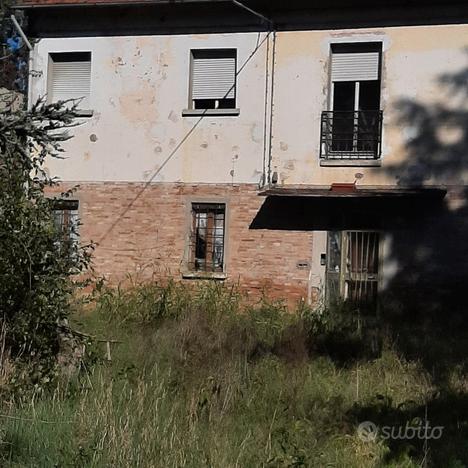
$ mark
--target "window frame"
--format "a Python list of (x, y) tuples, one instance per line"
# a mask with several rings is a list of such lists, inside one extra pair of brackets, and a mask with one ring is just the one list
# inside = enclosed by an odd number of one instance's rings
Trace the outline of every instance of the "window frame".
[[(69, 246), (80, 246), (80, 203), (78, 199), (56, 199), (52, 201), (51, 209), (52, 207), (52, 216), (55, 228), (57, 232), (62, 234), (62, 238), (58, 247), (60, 248), (65, 244), (69, 244)], [(59, 221), (57, 214), (61, 216)], [(69, 249), (73, 251), (75, 249)]]
[[(229, 205), (227, 199), (195, 198), (189, 198), (186, 203), (186, 253), (184, 262), (185, 266), (182, 272), (182, 277), (186, 279), (201, 279), (224, 280), (227, 278), (228, 241), (229, 238), (228, 233)], [(216, 271), (208, 269), (196, 269), (194, 262), (195, 249), (194, 240), (194, 229), (195, 213), (194, 208), (198, 206), (216, 206), (224, 208), (223, 237), (223, 245), (222, 268)]]
[[(238, 105), (238, 48), (192, 48), (189, 52), (189, 68), (188, 91), (188, 107), (182, 111), (182, 115), (187, 117), (194, 116), (237, 116), (240, 114), (240, 110), (237, 105)], [(196, 108), (194, 104), (193, 93), (194, 65), (196, 53), (204, 54), (203, 53), (216, 55), (217, 54), (221, 55), (225, 53), (227, 59), (231, 53), (235, 61), (234, 88), (234, 106), (225, 108), (220, 107), (208, 108)], [(219, 101), (219, 99), (212, 99), (215, 101)]]
[[(371, 41), (367, 42), (361, 41), (354, 42), (350, 41), (348, 42), (339, 42), (330, 44), (329, 53), (329, 66), (328, 73), (329, 81), (328, 104), (328, 110), (333, 112), (334, 104), (334, 82), (332, 76), (332, 59), (334, 54), (360, 52), (379, 52), (378, 79), (380, 86), (380, 108), (382, 103), (382, 90), (383, 92), (382, 81), (383, 62), (384, 46), (383, 41)], [(355, 81), (355, 95), (354, 110), (357, 111), (359, 106), (359, 88), (362, 81)]]
[[(52, 99), (52, 83), (54, 72), (54, 56), (63, 55), (81, 55), (88, 54), (89, 56), (90, 71), (89, 82), (89, 91), (88, 102), (89, 106), (82, 108), (78, 107), (75, 111), (75, 114), (79, 117), (92, 117), (94, 113), (91, 103), (92, 97), (92, 88), (93, 56), (92, 50), (61, 50), (59, 51), (48, 51), (48, 56), (46, 89), (47, 97), (47, 103), (52, 104), (50, 103), (59, 102)], [(77, 60), (80, 61), (86, 62), (89, 60)]]
[[(323, 148), (323, 138), (322, 140), (323, 127), (321, 128), (320, 145), (320, 149), (319, 153), (321, 166), (381, 166), (383, 141), (383, 125), (382, 120), (383, 112), (382, 108), (383, 80), (384, 40), (364, 41), (351, 41), (333, 42), (329, 44), (328, 71), (328, 84), (327, 111), (322, 112), (322, 126), (323, 124), (324, 114), (329, 114), (334, 112), (334, 105), (335, 83), (333, 80), (332, 68), (333, 54), (346, 53), (370, 53), (375, 52), (379, 53), (378, 75), (379, 89), (379, 110), (367, 112), (376, 112), (376, 117), (379, 121), (378, 126), (377, 150), (374, 158), (366, 157), (361, 156), (366, 153), (358, 150), (351, 156), (339, 157), (340, 151), (333, 151), (330, 155)], [(359, 112), (359, 103), (360, 85), (361, 81), (354, 81), (354, 104), (353, 108), (355, 113)], [(344, 155), (349, 152), (343, 152)]]

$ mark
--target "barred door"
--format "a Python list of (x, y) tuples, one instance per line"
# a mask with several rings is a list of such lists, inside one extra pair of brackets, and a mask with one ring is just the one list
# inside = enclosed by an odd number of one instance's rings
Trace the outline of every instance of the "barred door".
[(371, 304), (375, 303), (378, 291), (379, 273), (379, 250), (380, 236), (378, 232), (370, 231), (333, 231), (328, 233), (328, 245), (326, 281), (327, 297), (328, 301), (335, 301), (340, 298), (354, 302)]

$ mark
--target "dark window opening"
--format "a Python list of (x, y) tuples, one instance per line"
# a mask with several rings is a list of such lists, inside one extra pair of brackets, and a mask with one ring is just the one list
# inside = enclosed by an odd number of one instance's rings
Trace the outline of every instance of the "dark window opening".
[(235, 99), (221, 99), (219, 100), (218, 101), (218, 108), (221, 109), (228, 109), (235, 108), (236, 106), (236, 104)]
[(61, 52), (59, 53), (50, 53), (51, 59), (55, 62), (87, 62), (91, 61), (91, 52)]
[(334, 109), (332, 127), (332, 147), (333, 151), (353, 152), (353, 139), (355, 122), (354, 121), (355, 91), (355, 82), (338, 82), (334, 84)]
[(333, 109), (335, 111), (353, 111), (355, 104), (355, 82), (338, 82), (334, 84)]
[(376, 52), (380, 53), (382, 50), (382, 42), (353, 42), (349, 43), (337, 43), (331, 44), (331, 49), (333, 53), (361, 53)]
[(194, 99), (193, 101), (194, 105), (194, 109), (202, 109), (200, 110), (209, 109), (234, 109), (236, 105), (235, 99)]
[(380, 110), (380, 102), (381, 86), (380, 79), (376, 81), (364, 81), (360, 82), (359, 87), (359, 102), (358, 100), (359, 109), (357, 110), (366, 111), (375, 111)]

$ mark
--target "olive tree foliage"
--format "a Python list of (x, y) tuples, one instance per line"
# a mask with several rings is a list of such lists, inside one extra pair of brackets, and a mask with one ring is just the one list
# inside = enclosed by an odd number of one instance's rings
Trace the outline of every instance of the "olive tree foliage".
[[(0, 318), (6, 329), (6, 345), (13, 357), (29, 360), (54, 358), (59, 350), (59, 327), (69, 315), (71, 308), (71, 299), (80, 278), (89, 266), (91, 246), (80, 246), (75, 242), (68, 241), (59, 227), (54, 224), (53, 210), (58, 198), (47, 197), (46, 191), (60, 182), (48, 174), (44, 165), (48, 159), (62, 157), (62, 142), (70, 138), (68, 130), (75, 125), (74, 106), (70, 109), (62, 103), (48, 104), (41, 100), (29, 110), (19, 110), (15, 112), (0, 112)], [(61, 198), (69, 196), (71, 192), (66, 192)]]

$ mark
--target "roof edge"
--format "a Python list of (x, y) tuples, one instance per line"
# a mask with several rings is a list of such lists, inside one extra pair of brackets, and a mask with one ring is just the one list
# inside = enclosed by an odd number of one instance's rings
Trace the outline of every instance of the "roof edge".
[(15, 9), (22, 9), (26, 10), (33, 9), (64, 8), (94, 7), (123, 6), (162, 5), (175, 4), (202, 3), (230, 3), (229, 0), (134, 0), (92, 0), (88, 1), (84, 0), (72, 0), (68, 1), (60, 0), (49, 0), (51, 1), (40, 3), (31, 1), (23, 3), (19, 2), (12, 7)]

